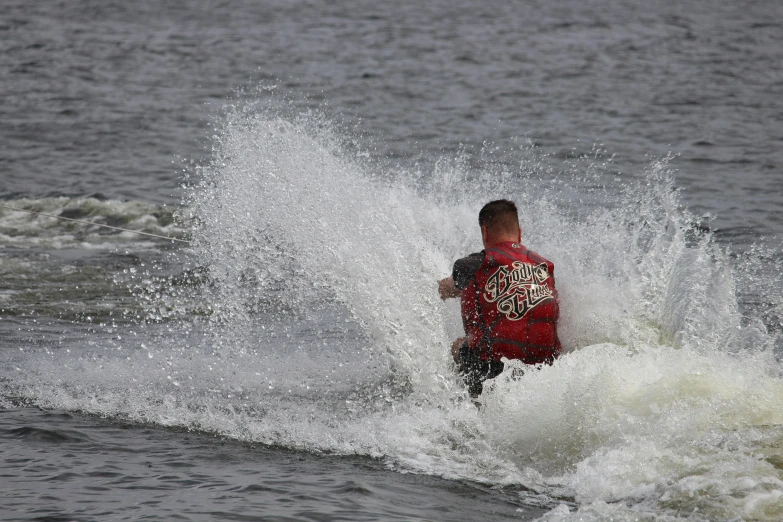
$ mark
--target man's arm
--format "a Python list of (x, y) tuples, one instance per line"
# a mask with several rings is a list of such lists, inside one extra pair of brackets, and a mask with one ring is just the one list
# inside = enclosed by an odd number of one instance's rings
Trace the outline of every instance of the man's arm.
[(439, 281), (438, 286), (439, 296), (444, 300), (450, 298), (460, 297), (462, 290), (466, 288), (483, 262), (484, 256), (484, 251), (472, 254), (455, 262), (452, 271), (452, 276)]
[(451, 276), (438, 281), (438, 291), (441, 298), (443, 300), (450, 298), (460, 297), (461, 292), (456, 286), (454, 281)]

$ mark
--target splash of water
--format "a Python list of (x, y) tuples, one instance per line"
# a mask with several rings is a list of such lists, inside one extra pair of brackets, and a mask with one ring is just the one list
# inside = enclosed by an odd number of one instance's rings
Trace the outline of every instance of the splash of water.
[[(550, 512), (550, 519), (653, 516), (776, 519), (780, 514), (783, 421), (779, 409), (783, 388), (772, 348), (777, 339), (762, 322), (749, 320), (737, 300), (743, 284), (728, 256), (680, 205), (669, 158), (651, 162), (641, 177), (617, 174), (599, 152), (565, 162), (527, 148), (496, 153), (489, 146), (480, 162), (466, 155), (439, 161), (431, 171), (384, 170), (358, 154), (317, 117), (283, 118), (273, 114), (238, 111), (229, 115), (217, 138), (214, 161), (201, 172), (182, 213), (196, 224), (183, 285), (165, 277), (147, 296), (160, 323), (138, 328), (139, 341), (93, 338), (94, 346), (75, 355), (18, 356), (12, 363), (21, 369), (9, 380), (13, 392), (43, 405), (215, 432), (225, 436), (311, 450), (386, 457), (389, 467), (500, 484), (521, 484), (551, 500), (568, 496), (580, 505), (576, 514), (563, 505)], [(554, 366), (501, 375), (484, 395), (484, 406), (477, 411), (455, 376), (447, 354), (449, 342), (460, 333), (457, 306), (437, 299), (434, 282), (448, 274), (453, 260), (481, 247), (475, 216), (482, 203), (499, 196), (517, 201), (526, 244), (555, 262), (562, 316), (559, 333), (568, 352)], [(775, 308), (782, 301), (775, 291), (758, 289)], [(62, 366), (78, 377), (62, 381)]]

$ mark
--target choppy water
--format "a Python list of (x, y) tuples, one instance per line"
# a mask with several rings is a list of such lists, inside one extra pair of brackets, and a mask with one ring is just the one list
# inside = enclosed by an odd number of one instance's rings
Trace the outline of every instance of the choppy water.
[[(188, 246), (0, 209), (0, 407), (4, 469), (2, 509), (6, 518), (350, 519), (613, 519), (778, 520), (783, 509), (783, 383), (780, 364), (783, 320), (783, 154), (781, 150), (781, 8), (779, 4), (551, 2), (521, 6), (503, 3), (355, 4), (211, 2), (51, 5), (7, 2), (1, 23), (0, 204), (189, 240)], [(447, 346), (460, 332), (457, 305), (440, 303), (433, 286), (456, 258), (480, 246), (474, 218), (483, 202), (500, 195), (520, 204), (525, 243), (555, 261), (562, 304), (560, 334), (568, 353), (552, 367), (497, 379), (478, 409), (468, 400), (448, 361)]]

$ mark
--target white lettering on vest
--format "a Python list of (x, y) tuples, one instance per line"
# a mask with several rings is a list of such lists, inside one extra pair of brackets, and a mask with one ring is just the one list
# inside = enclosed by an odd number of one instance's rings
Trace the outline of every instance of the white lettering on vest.
[(549, 277), (548, 268), (546, 263), (535, 265), (514, 261), (511, 266), (511, 270), (507, 265), (502, 265), (489, 277), (485, 286), (484, 299), (490, 303), (496, 302), (498, 311), (503, 314), (510, 320), (515, 321), (520, 319), (536, 306), (545, 300), (553, 297), (552, 289), (543, 284)]

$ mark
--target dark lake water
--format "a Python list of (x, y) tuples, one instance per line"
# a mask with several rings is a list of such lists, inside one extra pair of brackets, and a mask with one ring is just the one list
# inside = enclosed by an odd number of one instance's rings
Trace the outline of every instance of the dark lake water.
[[(778, 2), (442, 2), (290, 2), (218, 1), (33, 3), (7, 0), (0, 16), (0, 204), (190, 241), (184, 244), (0, 208), (0, 442), (4, 467), (0, 506), (7, 520), (208, 519), (275, 520), (603, 520), (607, 519), (778, 520), (783, 512), (783, 340), (783, 5)], [(560, 335), (569, 353), (549, 369), (499, 377), (476, 409), (455, 377), (446, 355), (451, 340), (461, 333), (457, 305), (438, 301), (433, 282), (449, 273), (452, 261), (481, 246), (475, 216), (483, 203), (499, 196), (517, 201), (526, 244), (556, 262), (562, 311)]]

